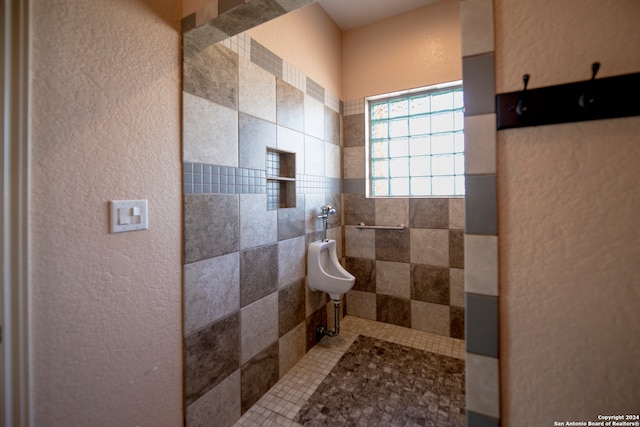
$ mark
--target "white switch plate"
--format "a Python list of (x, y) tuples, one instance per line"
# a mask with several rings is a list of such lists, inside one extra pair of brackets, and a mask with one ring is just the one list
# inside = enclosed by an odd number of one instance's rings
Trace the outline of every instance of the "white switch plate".
[(110, 206), (111, 216), (110, 220), (111, 228), (110, 226), (111, 233), (115, 233), (148, 229), (148, 215), (147, 200), (116, 200), (110, 202)]

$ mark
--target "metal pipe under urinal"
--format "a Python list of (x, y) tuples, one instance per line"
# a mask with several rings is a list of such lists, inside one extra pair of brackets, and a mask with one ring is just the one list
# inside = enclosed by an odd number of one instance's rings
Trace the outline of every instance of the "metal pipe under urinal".
[(318, 335), (323, 336), (336, 337), (339, 333), (340, 327), (340, 323), (339, 319), (340, 315), (339, 311), (340, 311), (340, 300), (333, 300), (334, 304), (334, 313), (335, 319), (334, 326), (334, 330), (330, 330), (323, 326), (318, 326), (317, 331)]

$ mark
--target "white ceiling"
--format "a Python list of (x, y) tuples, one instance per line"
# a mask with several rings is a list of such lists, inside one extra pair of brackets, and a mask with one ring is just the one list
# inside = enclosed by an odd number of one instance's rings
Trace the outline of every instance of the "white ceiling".
[(343, 30), (348, 30), (372, 23), (416, 9), (438, 1), (439, 0), (319, 0), (318, 2), (323, 9), (327, 12), (338, 26)]

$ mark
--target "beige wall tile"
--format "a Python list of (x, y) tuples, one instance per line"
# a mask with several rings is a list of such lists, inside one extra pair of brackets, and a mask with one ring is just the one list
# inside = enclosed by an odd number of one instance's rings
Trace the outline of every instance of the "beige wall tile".
[(371, 320), (376, 320), (376, 294), (367, 292), (356, 291), (352, 290), (347, 293), (347, 314)]
[(495, 296), (498, 296), (498, 236), (465, 235), (465, 282), (466, 292)]
[(367, 229), (356, 229), (355, 226), (344, 226), (345, 236), (345, 256), (359, 258), (375, 259), (375, 230)]
[(413, 300), (411, 302), (411, 328), (440, 335), (449, 336), (450, 324), (450, 310), (448, 305), (442, 305)]
[(241, 342), (240, 355), (240, 361), (241, 365), (248, 361), (254, 356), (278, 340), (278, 293), (275, 292), (243, 308), (240, 313)]
[(217, 425), (232, 425), (241, 415), (240, 394), (241, 377), (239, 368), (233, 373), (186, 408), (186, 427), (202, 427), (211, 425), (212, 420), (216, 420)]
[(240, 308), (240, 295), (239, 256), (238, 251), (230, 254), (212, 258), (185, 265), (184, 270), (184, 332), (185, 336), (210, 323), (236, 311)]
[(465, 363), (465, 385), (467, 405), (467, 409), (482, 414), (496, 418), (500, 418), (499, 375), (499, 364), (498, 359), (466, 352)]
[(272, 122), (276, 122), (276, 80), (275, 76), (247, 59), (239, 56), (239, 111)]
[(436, 266), (449, 267), (449, 230), (429, 229), (410, 229), (411, 262), (414, 263)]

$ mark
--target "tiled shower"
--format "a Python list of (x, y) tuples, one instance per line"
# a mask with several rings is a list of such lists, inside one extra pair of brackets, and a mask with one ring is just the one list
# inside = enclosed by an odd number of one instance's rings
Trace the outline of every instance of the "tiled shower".
[[(339, 256), (356, 278), (356, 287), (347, 295), (346, 312), (355, 316), (464, 339), (464, 199), (367, 199), (364, 195), (364, 100), (343, 103), (296, 69), (243, 33), (216, 44), (200, 49), (192, 46), (185, 50), (183, 70), (184, 295), (185, 390), (187, 426), (215, 416), (220, 424), (232, 424), (316, 344), (315, 327), (331, 320), (332, 305), (324, 294), (310, 292), (305, 284), (307, 244), (320, 237), (321, 222), (316, 218), (323, 203), (336, 207), (338, 214), (330, 218), (328, 238), (338, 240)], [(267, 147), (295, 155), (295, 207), (273, 209), (268, 203)], [(359, 224), (406, 225), (405, 231), (359, 230), (354, 227)]]

